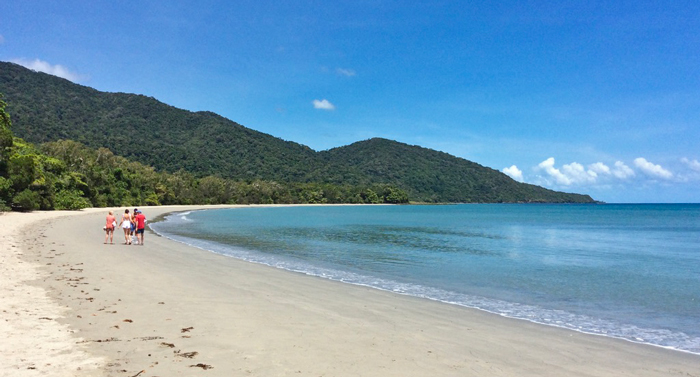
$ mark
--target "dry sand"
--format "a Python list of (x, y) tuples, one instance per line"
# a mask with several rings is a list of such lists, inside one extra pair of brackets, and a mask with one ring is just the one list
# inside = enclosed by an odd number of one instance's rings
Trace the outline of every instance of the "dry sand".
[[(35, 376), (288, 376), (696, 376), (700, 376), (700, 356), (515, 320), (475, 310), (330, 281), (236, 260), (184, 245), (146, 232), (145, 246), (104, 245), (102, 228), (107, 209), (92, 209), (74, 213), (58, 212), (0, 215), (2, 273), (0, 283), (2, 309), (0, 327), (0, 375)], [(160, 207), (144, 209), (146, 217), (193, 207)], [(123, 210), (115, 209), (118, 219)]]

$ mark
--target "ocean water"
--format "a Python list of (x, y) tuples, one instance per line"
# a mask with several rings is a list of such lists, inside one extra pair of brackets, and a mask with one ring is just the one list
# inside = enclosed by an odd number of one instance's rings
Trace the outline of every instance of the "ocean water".
[(165, 220), (149, 225), (159, 234), (198, 247), (232, 257), (316, 276), (484, 310), (505, 316), (700, 354), (700, 204), (593, 205), (470, 204), (435, 206), (324, 206), (222, 209), (170, 214)]

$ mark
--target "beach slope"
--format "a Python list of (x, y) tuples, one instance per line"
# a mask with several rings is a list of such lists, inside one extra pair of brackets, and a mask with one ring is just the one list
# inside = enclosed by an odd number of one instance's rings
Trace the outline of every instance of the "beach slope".
[[(10, 340), (3, 343), (1, 363), (9, 375), (214, 376), (546, 376), (700, 376), (700, 356), (511, 319), (476, 310), (321, 279), (233, 259), (181, 244), (146, 231), (144, 246), (122, 246), (122, 235), (116, 234), (116, 245), (104, 245), (102, 227), (107, 209), (91, 209), (73, 213), (10, 214), (1, 216), (3, 271), (0, 290), (4, 302), (0, 335)], [(198, 207), (159, 207), (143, 209), (148, 219), (167, 212)], [(49, 352), (34, 352), (32, 362), (27, 361), (37, 346)]]

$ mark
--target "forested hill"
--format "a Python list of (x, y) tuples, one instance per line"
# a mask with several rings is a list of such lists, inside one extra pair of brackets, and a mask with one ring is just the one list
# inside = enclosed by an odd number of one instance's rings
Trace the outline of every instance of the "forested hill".
[(315, 151), (300, 144), (286, 141), (245, 127), (211, 112), (192, 112), (167, 105), (153, 98), (140, 95), (101, 92), (54, 76), (29, 70), (16, 64), (0, 62), (0, 93), (4, 93), (8, 112), (12, 115), (13, 131), (17, 136), (34, 143), (40, 143), (65, 139), (74, 140), (93, 148), (106, 147), (116, 154), (162, 170), (172, 172), (182, 169), (189, 171), (198, 176), (219, 175), (223, 177), (249, 180), (258, 179), (270, 179), (284, 181), (303, 181), (309, 170), (315, 166), (318, 159)]
[(13, 132), (28, 141), (38, 143), (66, 139), (78, 141), (93, 148), (106, 147), (116, 154), (168, 172), (185, 170), (199, 177), (213, 175), (236, 180), (272, 180), (282, 182), (311, 182), (358, 185), (375, 184), (390, 184), (405, 190), (412, 201), (439, 202), (566, 202), (583, 203), (594, 202), (589, 196), (563, 193), (517, 182), (500, 172), (448, 154), (384, 139), (373, 139), (321, 152), (297, 143), (286, 141), (245, 127), (211, 112), (194, 112), (178, 109), (142, 95), (102, 92), (47, 74), (35, 72), (12, 63), (0, 62), (0, 93), (4, 94), (8, 112), (12, 114)]
[(517, 182), (501, 172), (446, 153), (384, 139), (377, 138), (355, 143), (351, 145), (320, 152), (325, 162), (324, 167), (317, 175), (318, 180), (322, 178), (334, 183), (344, 182), (359, 185), (381, 182), (405, 189), (410, 198), (419, 198), (427, 202), (573, 202), (585, 203), (593, 201), (589, 196), (564, 193), (546, 189), (541, 187)]

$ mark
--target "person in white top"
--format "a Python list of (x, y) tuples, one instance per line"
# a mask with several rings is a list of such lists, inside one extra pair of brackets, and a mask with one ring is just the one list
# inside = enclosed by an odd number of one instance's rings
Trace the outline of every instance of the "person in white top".
[(129, 213), (129, 209), (125, 209), (125, 211), (122, 217), (120, 224), (120, 226), (123, 230), (125, 238), (125, 242), (126, 246), (131, 244), (131, 239), (130, 235), (131, 229), (131, 217)]

